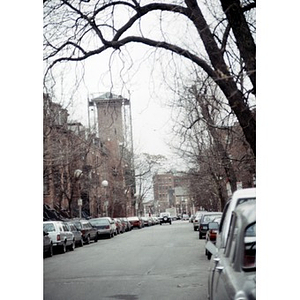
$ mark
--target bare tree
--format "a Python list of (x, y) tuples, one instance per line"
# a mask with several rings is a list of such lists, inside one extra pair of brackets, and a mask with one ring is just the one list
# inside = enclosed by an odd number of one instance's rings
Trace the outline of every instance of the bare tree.
[(179, 153), (194, 166), (190, 172), (193, 183), (193, 178), (198, 181), (197, 185), (192, 184), (190, 190), (196, 204), (200, 206), (210, 207), (215, 204), (217, 199), (220, 204), (219, 208), (223, 209), (228, 197), (226, 191), (229, 183), (232, 191), (237, 190), (237, 182), (240, 181), (247, 187), (252, 186), (255, 173), (255, 159), (249, 148), (240, 134), (240, 128), (228, 111), (226, 103), (222, 102), (222, 97), (218, 94), (215, 86), (208, 77), (197, 80), (189, 87), (184, 87), (182, 92), (178, 99), (174, 104), (178, 112), (176, 116), (177, 125), (174, 126), (174, 134), (178, 137), (179, 143), (176, 148)]
[(152, 178), (155, 172), (162, 164), (166, 159), (164, 156), (160, 155), (151, 155), (147, 153), (142, 153), (135, 159), (136, 175), (135, 173), (136, 179), (136, 191), (139, 196), (139, 200), (142, 202), (144, 200), (149, 196), (153, 189), (152, 184)]
[[(255, 23), (249, 23), (253, 18), (253, 10), (255, 6), (255, 0), (251, 1), (224, 0), (220, 3), (215, 0), (214, 4), (220, 8), (215, 10), (218, 14), (218, 19), (211, 21), (206, 8), (200, 6), (197, 0), (144, 2), (140, 1), (106, 1), (55, 0), (44, 2), (44, 43), (45, 60), (48, 65), (45, 75), (48, 76), (53, 67), (62, 62), (80, 62), (111, 49), (114, 52), (118, 53), (129, 44), (137, 43), (168, 51), (186, 59), (202, 69), (216, 84), (226, 97), (230, 107), (235, 114), (246, 138), (255, 156), (256, 150), (256, 122), (249, 106), (249, 95), (255, 95), (255, 45), (254, 41)], [(168, 34), (168, 30), (182, 24), (188, 24), (191, 30), (195, 30), (198, 39), (190, 43), (182, 36), (172, 40), (172, 33)], [(160, 28), (159, 37), (156, 30), (154, 37), (149, 30), (145, 30), (143, 25), (148, 16), (154, 17), (154, 24)], [(247, 84), (241, 86), (240, 78), (248, 78)], [(170, 15), (174, 17), (174, 26), (170, 26)], [(236, 52), (241, 59), (240, 64), (236, 64)]]

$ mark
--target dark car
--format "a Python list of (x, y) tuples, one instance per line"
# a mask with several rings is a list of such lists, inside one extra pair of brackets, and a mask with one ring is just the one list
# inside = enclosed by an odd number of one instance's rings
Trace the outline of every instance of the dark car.
[(203, 236), (205, 236), (208, 229), (208, 223), (212, 222), (212, 220), (218, 217), (220, 217), (222, 216), (222, 212), (207, 212), (202, 215), (200, 220), (199, 223), (199, 230), (198, 228), (199, 234), (199, 239), (202, 239)]
[(256, 203), (253, 201), (241, 204), (233, 211), (231, 215), (227, 241), (224, 251), (217, 251), (217, 248), (210, 243), (206, 246), (214, 255), (209, 272), (208, 289), (209, 299), (218, 300), (243, 299), (256, 299)]
[(132, 226), (128, 219), (124, 217), (122, 218), (120, 218), (120, 219), (123, 224), (125, 228), (125, 232), (127, 232), (131, 230), (132, 230)]
[(160, 221), (160, 225), (164, 224), (165, 223), (169, 223), (170, 225), (172, 224), (172, 220), (170, 216), (171, 215), (165, 214), (163, 215), (161, 215), (160, 219), (159, 217)]
[(75, 245), (80, 246), (78, 247), (82, 247), (84, 243), (81, 230), (76, 228), (75, 224), (74, 224), (71, 222), (67, 222), (68, 226), (69, 226), (70, 230), (73, 234), (75, 239)]
[(113, 238), (114, 237), (115, 229), (115, 225), (114, 221), (110, 218), (106, 217), (101, 217), (99, 218), (94, 218), (89, 220), (93, 227), (97, 228), (97, 230), (98, 238), (103, 237)]
[[(213, 222), (208, 223), (208, 230), (206, 234), (206, 243), (211, 242), (214, 244), (216, 243), (217, 231), (218, 233), (219, 226), (221, 219), (222, 218), (217, 218), (212, 221)], [(210, 260), (211, 258), (211, 254), (205, 247), (205, 253), (208, 259)]]
[(91, 240), (92, 240), (97, 243), (98, 239), (97, 229), (91, 225), (91, 223), (87, 220), (72, 220), (72, 222), (76, 227), (76, 228), (80, 230), (82, 234), (83, 240), (85, 244), (89, 244)]
[(43, 253), (44, 257), (49, 257), (53, 256), (53, 244), (48, 232), (43, 231)]

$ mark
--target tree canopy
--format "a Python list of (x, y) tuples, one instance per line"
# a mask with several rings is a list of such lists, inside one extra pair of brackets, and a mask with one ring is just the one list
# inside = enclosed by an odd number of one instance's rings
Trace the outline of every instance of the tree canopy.
[(251, 106), (251, 102), (255, 98), (256, 82), (255, 10), (256, 0), (235, 0), (205, 1), (201, 3), (195, 0), (144, 1), (128, 0), (123, 1), (99, 0), (49, 0), (44, 2), (44, 57), (46, 64), (45, 79), (51, 74), (51, 70), (60, 63), (83, 61), (93, 56), (101, 54), (110, 49), (113, 53), (122, 51), (127, 45), (137, 43), (158, 49), (164, 50), (184, 58), (193, 63), (197, 69), (206, 73), (215, 83), (225, 96), (241, 127), (246, 138), (255, 156), (256, 150), (256, 121)]

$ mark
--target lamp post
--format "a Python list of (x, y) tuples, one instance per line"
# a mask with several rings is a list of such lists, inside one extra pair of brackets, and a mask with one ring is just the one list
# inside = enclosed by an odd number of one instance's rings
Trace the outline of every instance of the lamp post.
[(135, 205), (135, 215), (138, 216), (139, 201), (140, 195), (137, 193), (135, 193), (134, 196), (136, 200)]
[[(82, 214), (82, 200), (80, 196), (80, 190), (78, 186), (78, 191), (79, 197), (78, 202), (79, 214), (79, 218), (81, 218)], [(77, 168), (74, 172), (74, 176), (76, 183), (79, 180), (83, 173), (82, 170), (78, 169)]]
[(108, 215), (108, 204), (107, 195), (107, 191), (106, 189), (108, 185), (108, 181), (107, 180), (103, 180), (101, 184), (102, 186), (105, 190), (105, 199), (104, 203), (106, 215), (107, 218)]

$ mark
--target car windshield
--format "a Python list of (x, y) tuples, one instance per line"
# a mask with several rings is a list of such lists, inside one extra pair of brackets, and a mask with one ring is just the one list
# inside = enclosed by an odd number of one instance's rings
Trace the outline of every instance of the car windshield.
[(51, 223), (46, 223), (48, 224), (43, 224), (43, 228), (45, 232), (54, 232), (55, 230), (55, 228), (53, 224)]
[(91, 224), (96, 226), (99, 225), (105, 225), (109, 224), (109, 221), (105, 219), (101, 219), (97, 220), (90, 220), (90, 222)]
[(212, 222), (215, 218), (220, 216), (220, 214), (215, 214), (217, 215), (208, 215), (204, 216), (203, 221), (203, 223), (207, 223)]

